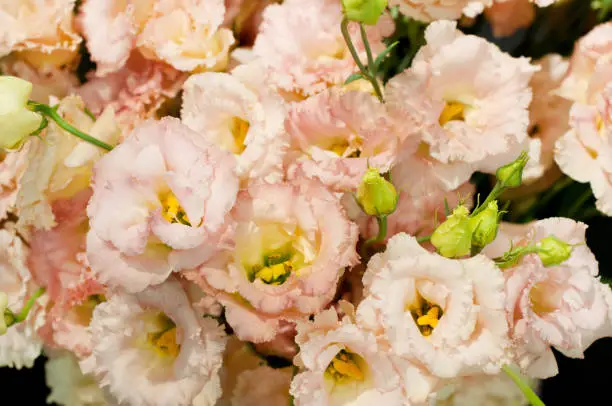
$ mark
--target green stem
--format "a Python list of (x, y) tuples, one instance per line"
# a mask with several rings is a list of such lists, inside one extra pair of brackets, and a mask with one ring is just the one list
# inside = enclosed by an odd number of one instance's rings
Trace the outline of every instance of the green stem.
[[(376, 78), (372, 76), (370, 70), (364, 66), (360, 59), (356, 49), (352, 41), (348, 28), (349, 21), (345, 17), (341, 23), (341, 31), (346, 44), (350, 52), (352, 57), (364, 78), (371, 82), (375, 92), (380, 101), (383, 102), (383, 98), (381, 89)], [(369, 48), (369, 58), (367, 59), (372, 59), (371, 50), (369, 47), (369, 43), (366, 38), (364, 41), (364, 46), (365, 44), (367, 53)]]
[(528, 400), (532, 406), (546, 406), (543, 402), (533, 390), (530, 386), (523, 381), (520, 376), (507, 365), (506, 365), (501, 368), (514, 382)]
[(365, 28), (364, 27), (363, 23), (360, 23), (360, 32), (363, 43), (366, 51), (370, 76), (370, 80), (372, 83), (375, 92), (380, 101), (384, 102), (382, 91), (380, 88), (379, 83), (377, 77), (377, 67), (375, 63)]
[(14, 316), (14, 322), (13, 324), (25, 321), (32, 307), (38, 298), (45, 293), (45, 288), (41, 288), (37, 289), (33, 295), (29, 298), (25, 305), (20, 312), (20, 313)]
[(417, 237), (417, 242), (421, 243), (429, 241), (431, 239), (431, 235), (426, 235), (428, 236)]
[(590, 187), (588, 187), (586, 191), (577, 199), (571, 207), (567, 210), (566, 215), (569, 218), (574, 218), (575, 216), (580, 210), (583, 206), (592, 196), (592, 192)]
[(352, 56), (354, 60), (362, 74), (367, 75), (369, 71), (365, 67), (360, 60), (357, 52), (352, 42), (352, 40), (348, 31), (348, 27), (349, 21), (345, 17), (341, 23), (341, 30), (343, 37)]
[(364, 247), (368, 247), (381, 242), (385, 239), (387, 232), (387, 216), (378, 216), (376, 217), (378, 225), (378, 232), (377, 236), (369, 239), (365, 242)]
[(505, 187), (498, 181), (483, 203), (478, 206), (470, 215), (470, 217), (474, 217), (475, 216), (484, 210), (490, 202), (496, 199), (504, 191)]
[(85, 133), (74, 127), (62, 118), (51, 106), (31, 101), (29, 101), (28, 104), (32, 110), (40, 113), (50, 118), (56, 122), (58, 126), (83, 140), (111, 152), (113, 148), (112, 146)]

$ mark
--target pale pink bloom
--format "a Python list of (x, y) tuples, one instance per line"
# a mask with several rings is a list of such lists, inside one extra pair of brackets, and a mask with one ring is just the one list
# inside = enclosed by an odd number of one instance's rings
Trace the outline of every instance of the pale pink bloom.
[(481, 38), (463, 34), (456, 29), (456, 22), (438, 21), (429, 25), (425, 34), (427, 44), (420, 49), (414, 60), (411, 68), (390, 80), (386, 87), (386, 97), (391, 113), (399, 123), (401, 131), (421, 136), (421, 144), (417, 150), (425, 164), (431, 167), (447, 190), (453, 189), (468, 180), (470, 175), (476, 170), (492, 173), (500, 166), (514, 160), (523, 149), (531, 149), (527, 132), (529, 121), (528, 105), (531, 101), (530, 78), (538, 68), (530, 64), (528, 58), (514, 58), (502, 52), (494, 45)]
[[(357, 68), (342, 36), (340, 26), (343, 15), (341, 2), (336, 0), (285, 0), (282, 5), (269, 5), (263, 12), (263, 21), (253, 48), (254, 57), (260, 58), (267, 68), (266, 77), (267, 81), (289, 99), (301, 99), (319, 92), (330, 86), (342, 84)], [(375, 27), (368, 27), (368, 36), (374, 55), (385, 49), (382, 38), (393, 31), (393, 25), (389, 17), (383, 17)], [(365, 48), (359, 36), (358, 24), (350, 24), (350, 31), (361, 59), (365, 61)]]
[(236, 74), (218, 73), (204, 73), (191, 76), (184, 84), (183, 100), (181, 115), (183, 123), (219, 147), (234, 154), (237, 160), (237, 173), (243, 179), (253, 181), (279, 181), (284, 177), (283, 166), (283, 158), (287, 149), (288, 137), (284, 128), (286, 109), (283, 98), (263, 87), (257, 87), (241, 78), (239, 69)]
[(469, 17), (474, 17), (482, 12), (484, 8), (492, 5), (494, 0), (390, 0), (389, 4), (393, 6), (397, 5), (402, 13), (415, 19), (427, 22), (435, 20), (457, 20), (464, 14)]
[(7, 218), (8, 213), (14, 211), (18, 192), (20, 186), (19, 181), (28, 164), (28, 146), (27, 144), (17, 151), (10, 151), (0, 152), (0, 221)]
[(88, 0), (81, 9), (81, 23), (93, 60), (99, 64), (98, 74), (104, 75), (122, 68), (135, 48), (147, 58), (165, 62), (182, 71), (192, 71), (198, 69), (222, 69), (227, 63), (229, 49), (234, 41), (232, 32), (224, 28), (219, 28), (224, 18), (225, 9), (223, 0), (170, 0), (150, 1)]
[(150, 118), (156, 118), (157, 111), (166, 100), (174, 98), (178, 94), (185, 79), (185, 75), (166, 64), (148, 60), (138, 53), (133, 53), (123, 68), (116, 72), (111, 73), (103, 77), (92, 77), (76, 91), (83, 99), (88, 107), (95, 115), (99, 115), (108, 105), (116, 111), (117, 120), (121, 126), (125, 137), (138, 123)]
[[(21, 178), (17, 200), (17, 209), (19, 213), (19, 227), (31, 226), (38, 229), (51, 229), (56, 223), (52, 210), (53, 201), (67, 199), (88, 188), (90, 184), (93, 165), (103, 154), (104, 150), (85, 141), (62, 129), (52, 121), (42, 135), (42, 139), (35, 138), (29, 139), (28, 166)], [(75, 127), (104, 142), (113, 145), (119, 140), (120, 131), (114, 119), (113, 109), (108, 109), (95, 121), (84, 112), (85, 103), (77, 96), (68, 96), (59, 103), (58, 114)]]
[(370, 260), (364, 279), (366, 297), (360, 305), (359, 311), (377, 315), (377, 319), (393, 349), (399, 356), (423, 364), (434, 376), (446, 378), (479, 373), (496, 373), (507, 360), (506, 352), (508, 345), (508, 325), (504, 317), (504, 280), (501, 272), (492, 261), (482, 255), (460, 260), (447, 259), (420, 246), (414, 237), (401, 233), (391, 238), (384, 253), (378, 254)]
[[(37, 288), (31, 279), (30, 273), (26, 265), (26, 258), (28, 249), (16, 233), (2, 228), (0, 232), (0, 292), (7, 295), (8, 301), (5, 305), (14, 313), (19, 313), (29, 297), (34, 293)], [(46, 295), (37, 300), (25, 321), (8, 328), (5, 334), (0, 336), (0, 367), (13, 367), (19, 369), (23, 367), (31, 368), (35, 360), (40, 354), (42, 347), (42, 341), (36, 331), (44, 324)]]
[(79, 86), (79, 81), (75, 73), (70, 69), (65, 67), (61, 68), (51, 65), (47, 65), (40, 67), (36, 67), (16, 56), (10, 56), (3, 59), (0, 63), (0, 68), (5, 75), (9, 75), (16, 76), (30, 82), (34, 85), (30, 97), (31, 100), (41, 103), (49, 103), (51, 96), (61, 99), (67, 96), (75, 90)]
[(529, 27), (532, 23), (535, 17), (536, 9), (530, 0), (499, 0), (485, 10), (485, 15), (492, 29), (494, 37), (506, 37), (510, 36), (520, 29)]
[(557, 142), (555, 146), (555, 161), (564, 173), (579, 182), (589, 182), (596, 200), (596, 207), (605, 214), (612, 215), (612, 84), (608, 84), (602, 92), (597, 95), (594, 105), (575, 103), (572, 107), (570, 113), (570, 129)]
[(511, 242), (516, 246), (539, 242), (543, 238), (552, 235), (573, 246), (572, 256), (560, 265), (544, 267), (537, 254), (529, 254), (517, 265), (504, 271), (507, 298), (506, 310), (517, 363), (528, 376), (539, 378), (548, 378), (559, 373), (552, 347), (569, 357), (582, 359), (584, 351), (596, 340), (605, 336), (612, 336), (612, 323), (608, 318), (612, 296), (610, 287), (600, 282), (598, 276), (598, 263), (585, 243), (586, 224), (563, 218), (551, 218), (537, 221), (521, 227), (502, 228), (496, 240), (486, 255), (498, 256), (510, 247)]
[(82, 373), (76, 357), (68, 352), (64, 352), (50, 357), (45, 364), (45, 380), (50, 392), (46, 400), (49, 403), (54, 403), (66, 406), (111, 406), (115, 402), (110, 402), (107, 395), (103, 392), (92, 377)]
[[(296, 406), (318, 405), (323, 406), (338, 406), (342, 405), (361, 406), (376, 404), (400, 405), (406, 403), (402, 373), (392, 361), (388, 349), (378, 343), (375, 334), (354, 323), (354, 315), (348, 315), (341, 319), (333, 308), (314, 315), (314, 322), (303, 322), (298, 324), (298, 335), (296, 341), (300, 348), (300, 352), (294, 362), (304, 370), (293, 378), (290, 390)], [(342, 369), (339, 363), (346, 367)]]
[(137, 294), (129, 294), (117, 292), (95, 308), (90, 326), (93, 339), (93, 349), (91, 356), (79, 363), (84, 373), (92, 373), (103, 388), (108, 388), (109, 392), (121, 403), (137, 406), (191, 405), (194, 398), (206, 387), (212, 391), (209, 397), (215, 399), (220, 397), (219, 376), (226, 339), (224, 332), (214, 319), (201, 317), (193, 308), (177, 280), (170, 279), (164, 283), (147, 289)]
[(136, 128), (126, 140), (96, 164), (93, 186), (94, 192), (88, 208), (91, 228), (87, 237), (87, 254), (90, 265), (101, 282), (114, 286), (120, 286), (131, 292), (137, 292), (150, 285), (162, 283), (173, 270), (198, 266), (212, 255), (226, 227), (226, 215), (234, 204), (238, 188), (238, 179), (235, 173), (235, 160), (230, 153), (220, 150), (184, 125), (177, 119), (168, 117), (158, 121), (147, 121)]
[[(509, 376), (502, 372), (496, 375), (482, 375), (468, 376), (455, 379), (444, 388), (437, 392), (436, 402), (432, 405), (440, 406), (529, 406), (529, 401)], [(520, 372), (514, 371), (522, 377), (520, 378), (537, 392), (539, 385), (539, 380), (521, 376)]]
[(330, 88), (301, 102), (293, 104), (285, 125), (291, 137), (291, 151), (288, 155), (288, 178), (316, 178), (336, 192), (355, 191), (368, 167), (377, 168), (383, 173), (388, 171), (394, 162), (399, 142), (399, 138), (383, 104), (369, 93), (357, 91), (347, 91), (337, 88)]
[(31, 62), (41, 65), (48, 63), (58, 66), (71, 61), (76, 55), (81, 39), (74, 29), (73, 18), (73, 11), (75, 4), (75, 0), (11, 0), (0, 3), (0, 56), (4, 56), (14, 51), (27, 51), (22, 54)]
[(303, 318), (324, 308), (334, 297), (338, 281), (347, 267), (355, 264), (358, 259), (355, 249), (357, 238), (357, 227), (349, 221), (337, 198), (319, 183), (304, 181), (300, 183), (264, 184), (254, 185), (240, 193), (232, 215), (236, 223), (234, 245), (225, 255), (225, 263), (219, 255), (215, 260), (218, 264), (206, 264), (190, 276), (207, 291), (211, 291), (226, 308), (226, 318), (239, 338), (259, 343), (272, 340), (279, 332), (284, 320), (290, 321)]
[(608, 22), (599, 25), (578, 41), (576, 45), (570, 61), (569, 73), (562, 83), (558, 91), (561, 96), (573, 101), (588, 104), (594, 104), (592, 100), (593, 94), (589, 88), (594, 78), (601, 74), (604, 71), (609, 70), (612, 63), (612, 22)]
[[(531, 137), (540, 140), (542, 146), (539, 162), (543, 171), (548, 170), (554, 163), (554, 144), (569, 128), (569, 114), (571, 103), (554, 92), (567, 73), (569, 62), (558, 54), (550, 54), (535, 63), (542, 69), (535, 73), (530, 84), (534, 95), (530, 108), (530, 127), (529, 132)], [(529, 173), (524, 173), (524, 181), (529, 182)]]

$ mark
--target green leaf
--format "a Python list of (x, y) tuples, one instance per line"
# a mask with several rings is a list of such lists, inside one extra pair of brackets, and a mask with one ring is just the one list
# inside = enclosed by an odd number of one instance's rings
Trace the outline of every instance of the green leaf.
[(390, 45), (381, 53), (378, 55), (374, 62), (374, 65), (378, 68), (384, 59), (399, 43), (399, 41), (395, 41)]
[(344, 85), (350, 84), (351, 83), (355, 81), (363, 78), (363, 75), (360, 73), (354, 73), (349, 76), (344, 83)]

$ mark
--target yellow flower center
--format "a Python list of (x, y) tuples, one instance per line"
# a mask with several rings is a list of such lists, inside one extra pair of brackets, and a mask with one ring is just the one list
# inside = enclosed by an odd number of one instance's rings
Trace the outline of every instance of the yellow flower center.
[(176, 324), (167, 316), (163, 313), (158, 313), (156, 321), (159, 327), (158, 331), (147, 333), (147, 341), (156, 353), (161, 356), (176, 358), (180, 351), (180, 344), (177, 344), (177, 334)]
[(426, 300), (417, 292), (417, 299), (415, 303), (408, 307), (422, 335), (427, 337), (431, 335), (438, 324), (440, 319), (443, 315), (443, 311), (441, 307)]
[[(538, 283), (533, 286), (529, 292), (529, 297), (533, 311), (539, 315), (543, 315), (555, 311), (556, 309), (555, 303), (553, 302), (554, 298), (554, 293), (552, 296), (551, 292), (546, 289), (546, 284), (542, 283)], [(557, 289), (553, 289), (554, 292)]]
[(465, 121), (465, 104), (459, 102), (453, 101), (448, 101), (445, 106), (439, 117), (439, 125), (443, 126), (451, 121)]
[(325, 375), (327, 378), (331, 379), (337, 383), (344, 383), (352, 381), (363, 381), (365, 378), (365, 374), (366, 364), (362, 357), (356, 354), (343, 349), (335, 356), (326, 368)]
[(192, 226), (184, 210), (180, 204), (176, 196), (172, 192), (168, 192), (165, 196), (161, 198), (162, 208), (162, 215), (165, 219), (171, 223), (180, 223), (188, 226)]
[(250, 127), (250, 123), (237, 117), (233, 117), (231, 121), (231, 132), (233, 136), (235, 146), (231, 152), (238, 154), (242, 153), (246, 149), (245, 140)]
[(247, 274), (248, 279), (252, 282), (258, 279), (269, 285), (283, 285), (293, 272), (297, 272), (311, 263), (315, 255), (315, 249), (312, 243), (306, 239), (299, 227), (287, 227), (281, 224), (269, 223), (264, 225), (259, 225), (246, 242), (238, 241), (238, 251)]

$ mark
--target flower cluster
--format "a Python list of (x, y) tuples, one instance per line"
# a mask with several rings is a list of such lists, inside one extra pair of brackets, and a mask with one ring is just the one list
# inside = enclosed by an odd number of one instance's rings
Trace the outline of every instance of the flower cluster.
[[(457, 20), (484, 12), (496, 35), (505, 35), (529, 23), (535, 6), (549, 6), (553, 0), (362, 0), (157, 0), (59, 0), (42, 2), (17, 0), (0, 5), (2, 71), (13, 75), (0, 77), (0, 316), (0, 366), (29, 367), (44, 350), (51, 402), (68, 405), (190, 406), (287, 405), (306, 406), (520, 404), (537, 399), (538, 381), (559, 373), (552, 349), (578, 359), (596, 339), (612, 335), (612, 290), (600, 280), (597, 261), (585, 243), (586, 224), (567, 218), (547, 218), (519, 225), (504, 221), (503, 196), (548, 188), (563, 172), (580, 182), (590, 182), (600, 211), (612, 214), (612, 23), (602, 24), (579, 41), (570, 60), (551, 54), (538, 61), (512, 56), (484, 38), (463, 33)], [(429, 23), (398, 73), (383, 78), (383, 66), (397, 45), (390, 40), (399, 29), (400, 15)], [(478, 195), (473, 175), (493, 180), (491, 193)]]

